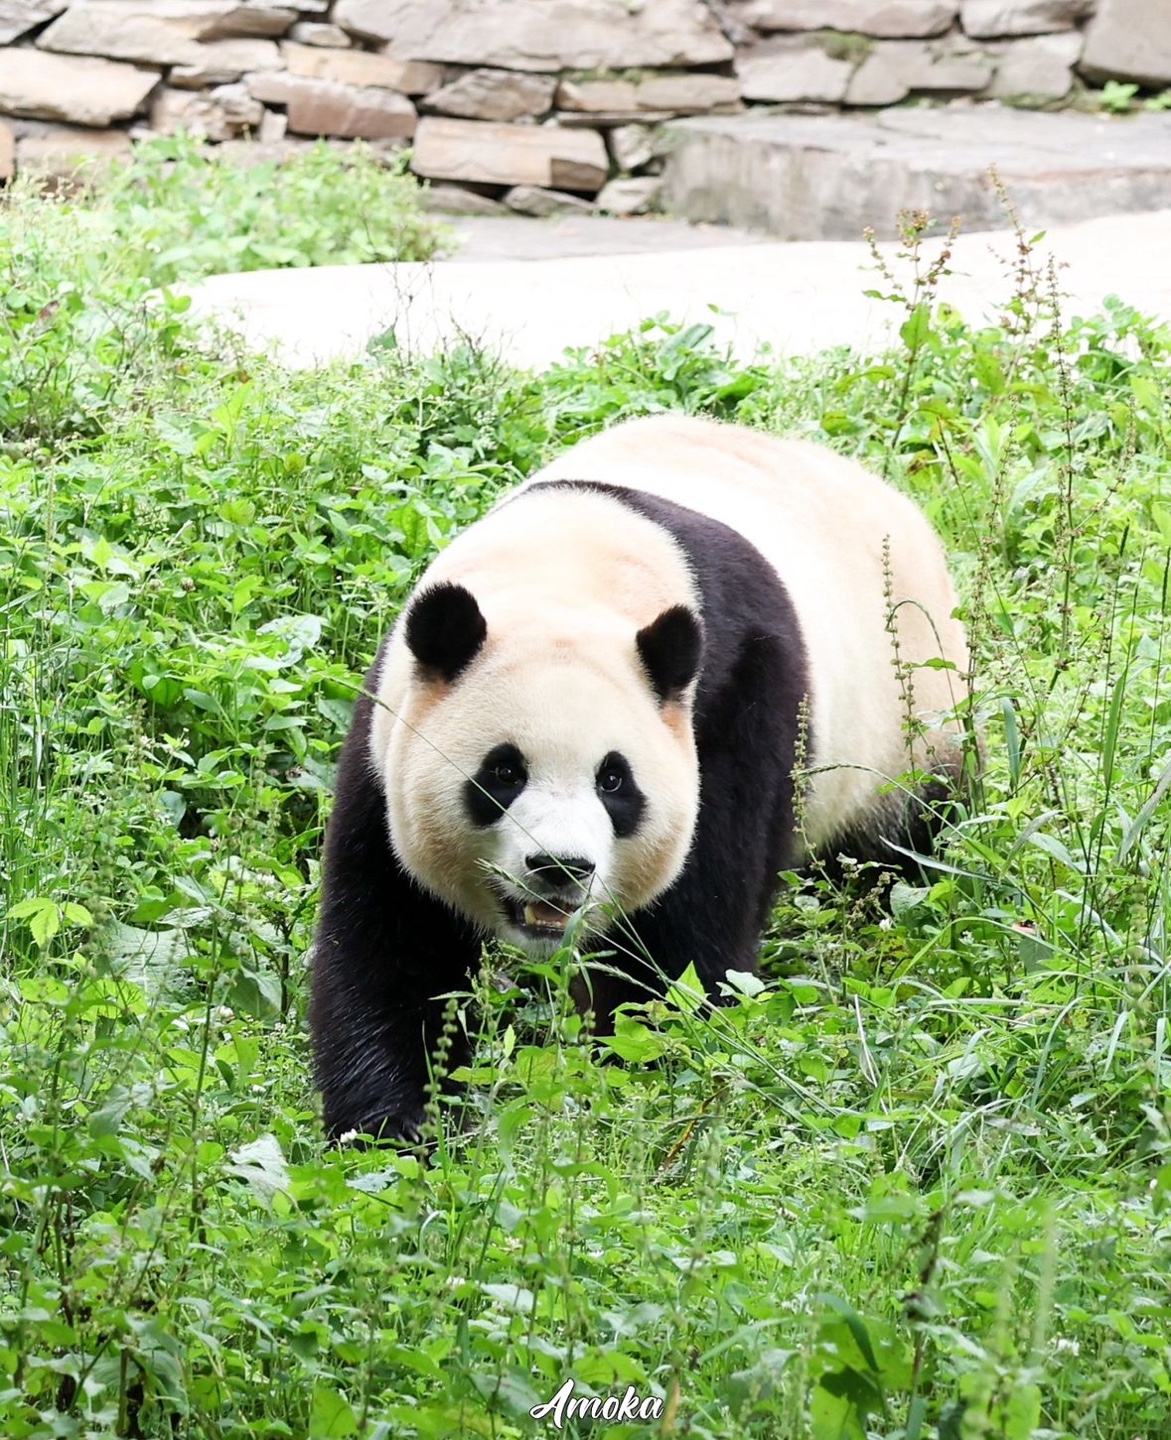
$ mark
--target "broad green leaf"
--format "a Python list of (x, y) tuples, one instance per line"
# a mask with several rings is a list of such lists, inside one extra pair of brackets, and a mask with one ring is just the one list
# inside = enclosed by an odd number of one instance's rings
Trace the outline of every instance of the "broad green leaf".
[(309, 1440), (343, 1440), (358, 1433), (358, 1418), (349, 1402), (335, 1390), (322, 1383), (314, 1387), (309, 1420)]

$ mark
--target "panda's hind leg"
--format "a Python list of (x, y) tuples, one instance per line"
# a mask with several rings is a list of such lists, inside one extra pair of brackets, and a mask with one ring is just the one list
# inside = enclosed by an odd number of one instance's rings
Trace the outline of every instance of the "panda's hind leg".
[(915, 792), (898, 791), (887, 806), (862, 826), (846, 830), (825, 845), (809, 868), (836, 885), (860, 883), (864, 888), (876, 889), (884, 899), (894, 879), (916, 884), (930, 883), (935, 871), (921, 863), (933, 857), (940, 838), (954, 818), (958, 797), (958, 775), (949, 772), (935, 774)]

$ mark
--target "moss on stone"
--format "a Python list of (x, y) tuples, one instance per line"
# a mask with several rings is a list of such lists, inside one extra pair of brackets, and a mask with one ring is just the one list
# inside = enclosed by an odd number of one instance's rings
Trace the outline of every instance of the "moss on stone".
[(861, 64), (874, 49), (875, 43), (872, 37), (857, 33), (823, 29), (811, 33), (811, 37), (819, 47), (832, 59), (846, 61), (856, 65)]

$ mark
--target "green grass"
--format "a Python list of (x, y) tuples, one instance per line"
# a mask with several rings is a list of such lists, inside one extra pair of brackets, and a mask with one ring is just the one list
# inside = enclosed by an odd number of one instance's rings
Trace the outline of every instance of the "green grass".
[[(1148, 1440), (1171, 1433), (1171, 1072), (1167, 1032), (1171, 699), (1167, 688), (1171, 335), (1118, 304), (1087, 320), (1059, 320), (1026, 248), (1001, 327), (974, 330), (935, 306), (930, 273), (909, 288), (900, 352), (875, 363), (840, 351), (809, 363), (738, 365), (664, 319), (532, 378), (464, 349), (425, 362), (391, 354), (307, 377), (201, 354), (174, 299), (152, 297), (142, 263), (99, 264), (71, 210), (0, 213), (0, 259), (11, 277), (0, 343), (0, 1099), (0, 1435), (8, 1437), (507, 1437), (557, 1433), (526, 1415), (572, 1375), (580, 1390), (661, 1396), (664, 1420), (605, 1432), (725, 1437)], [(818, 437), (892, 474), (948, 538), (976, 656), (986, 770), (927, 887), (896, 887), (891, 917), (823, 883), (786, 889), (764, 946), (764, 987), (711, 1017), (684, 986), (619, 1029), (620, 1063), (602, 1064), (564, 999), (574, 957), (538, 968), (490, 956), (523, 990), (476, 980), (476, 1052), (462, 1125), (444, 1104), (431, 1164), (405, 1153), (325, 1150), (308, 1077), (304, 980), (332, 771), (356, 681), (434, 548), (548, 454), (606, 421), (670, 405)], [(11, 242), (15, 220), (40, 239), (34, 254)]]

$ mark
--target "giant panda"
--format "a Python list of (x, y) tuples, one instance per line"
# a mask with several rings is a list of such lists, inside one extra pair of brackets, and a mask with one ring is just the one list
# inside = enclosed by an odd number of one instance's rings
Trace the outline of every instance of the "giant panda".
[[(818, 445), (668, 413), (620, 424), (568, 450), (450, 543), (429, 566), (375, 660), (342, 753), (325, 854), (323, 895), (312, 963), (311, 1031), (327, 1132), (417, 1140), (446, 994), (466, 988), (489, 936), (546, 956), (563, 943), (569, 917), (619, 974), (596, 973), (590, 1003), (603, 1033), (615, 1007), (693, 965), (713, 999), (728, 970), (751, 971), (781, 871), (819, 854), (898, 862), (889, 842), (916, 849), (929, 843), (925, 806), (913, 798), (956, 777), (969, 656), (941, 543), (917, 506), (874, 474)], [(447, 1036), (447, 1067), (465, 1062), (464, 1040)]]

